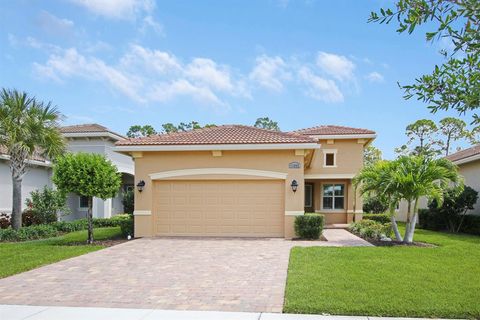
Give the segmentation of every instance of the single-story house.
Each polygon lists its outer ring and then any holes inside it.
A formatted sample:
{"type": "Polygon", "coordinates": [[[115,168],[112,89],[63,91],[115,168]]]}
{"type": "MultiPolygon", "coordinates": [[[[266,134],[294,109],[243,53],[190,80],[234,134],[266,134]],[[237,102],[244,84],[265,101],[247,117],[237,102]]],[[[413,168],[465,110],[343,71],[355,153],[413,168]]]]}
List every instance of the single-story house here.
{"type": "Polygon", "coordinates": [[[279,237],[292,238],[294,234],[293,222],[296,216],[309,212],[317,212],[325,214],[327,224],[347,223],[351,221],[354,213],[361,214],[362,202],[360,197],[353,192],[352,179],[363,166],[363,150],[376,136],[375,131],[339,126],[321,126],[290,132],[281,132],[240,125],[221,126],[167,134],[121,140],[116,143],[115,151],[133,156],[135,164],[135,235],[140,237],[161,236],[204,236],[279,237]]]}
{"type": "MultiPolygon", "coordinates": [[[[66,140],[67,146],[67,150],[71,152],[85,152],[103,154],[115,164],[122,175],[122,186],[117,196],[111,199],[105,200],[94,198],[93,205],[93,216],[98,218],[109,217],[119,213],[123,213],[122,195],[125,190],[133,188],[134,178],[134,165],[130,156],[117,153],[113,151],[114,145],[117,141],[125,139],[122,135],[114,132],[105,127],[98,124],[85,124],[61,127],[61,131],[66,140]]],[[[22,201],[23,209],[25,209],[25,200],[30,196],[30,192],[41,189],[45,186],[50,187],[54,187],[51,179],[52,173],[52,164],[49,160],[37,155],[35,155],[29,162],[30,165],[29,170],[23,180],[22,187],[22,201]]],[[[11,213],[12,193],[11,174],[8,161],[9,158],[5,149],[0,148],[0,212],[11,213]]],[[[64,220],[72,220],[86,217],[88,199],[77,195],[70,194],[67,200],[71,213],[60,218],[64,220]]]]}

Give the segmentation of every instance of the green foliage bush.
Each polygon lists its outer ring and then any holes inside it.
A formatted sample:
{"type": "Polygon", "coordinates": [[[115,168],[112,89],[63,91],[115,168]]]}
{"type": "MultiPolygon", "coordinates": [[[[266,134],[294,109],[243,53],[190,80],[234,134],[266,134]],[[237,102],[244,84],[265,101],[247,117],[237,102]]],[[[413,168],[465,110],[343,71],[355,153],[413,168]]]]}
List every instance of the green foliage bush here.
{"type": "Polygon", "coordinates": [[[362,209],[364,213],[369,213],[378,214],[386,212],[388,209],[388,204],[379,197],[366,197],[364,200],[362,209]]]}
{"type": "Polygon", "coordinates": [[[372,220],[383,224],[388,223],[390,223],[391,220],[389,214],[373,214],[367,213],[369,214],[363,214],[363,219],[370,220],[372,220]]]}
{"type": "Polygon", "coordinates": [[[30,193],[30,198],[26,199],[27,210],[22,213],[22,225],[27,226],[38,224],[47,224],[52,223],[58,220],[58,216],[60,212],[67,214],[71,211],[66,204],[66,197],[65,193],[49,188],[45,186],[42,190],[35,190],[30,193]]]}
{"type": "Polygon", "coordinates": [[[363,238],[376,240],[380,240],[383,236],[391,238],[392,233],[392,223],[382,223],[372,220],[365,219],[358,222],[351,224],[349,228],[352,232],[359,235],[363,238]]]}
{"type": "Polygon", "coordinates": [[[134,237],[134,219],[133,215],[128,214],[123,216],[125,216],[125,218],[119,219],[119,222],[122,234],[125,237],[131,236],[134,237]]]}
{"type": "Polygon", "coordinates": [[[134,191],[132,190],[127,190],[127,191],[123,193],[122,202],[124,208],[124,212],[129,214],[133,214],[134,208],[134,191]]]}
{"type": "MultiPolygon", "coordinates": [[[[68,221],[59,221],[46,225],[48,224],[33,225],[21,228],[17,231],[10,228],[0,229],[0,242],[5,241],[24,241],[48,238],[57,236],[63,233],[68,233],[88,229],[88,224],[87,219],[78,219],[80,220],[68,221]]],[[[94,226],[99,228],[108,227],[120,227],[125,236],[129,234],[133,236],[133,216],[128,214],[120,214],[122,215],[117,215],[111,218],[101,218],[93,219],[94,226]]]]}
{"type": "Polygon", "coordinates": [[[0,229],[5,229],[9,227],[11,223],[10,216],[8,214],[4,213],[0,213],[0,229]]]}
{"type": "Polygon", "coordinates": [[[419,210],[419,224],[422,229],[441,231],[460,232],[480,235],[480,217],[466,214],[469,210],[473,209],[478,197],[478,192],[471,188],[472,187],[465,186],[462,192],[459,193],[457,189],[449,189],[444,194],[444,201],[441,207],[438,207],[435,201],[430,202],[428,209],[423,209],[419,210]]]}
{"type": "Polygon", "coordinates": [[[55,237],[59,235],[59,231],[55,227],[51,225],[32,225],[34,226],[23,227],[18,230],[15,230],[11,228],[3,229],[0,230],[0,241],[10,241],[12,242],[34,240],[55,237]]]}
{"type": "Polygon", "coordinates": [[[298,216],[295,219],[294,226],[295,232],[298,237],[302,239],[319,239],[323,231],[324,223],[324,216],[317,214],[309,213],[304,215],[298,216]]]}

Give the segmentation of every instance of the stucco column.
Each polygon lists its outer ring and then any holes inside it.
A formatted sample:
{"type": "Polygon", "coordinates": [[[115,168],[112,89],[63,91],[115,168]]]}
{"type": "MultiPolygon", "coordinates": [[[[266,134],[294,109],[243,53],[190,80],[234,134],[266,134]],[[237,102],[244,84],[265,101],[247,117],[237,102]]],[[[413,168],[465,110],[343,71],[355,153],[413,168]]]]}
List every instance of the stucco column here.
{"type": "Polygon", "coordinates": [[[287,171],[287,177],[285,181],[285,223],[284,238],[289,239],[295,237],[294,226],[295,217],[304,214],[304,202],[305,198],[304,175],[304,155],[303,150],[295,150],[293,154],[291,162],[288,163],[286,173],[287,171]],[[298,187],[296,192],[293,192],[291,185],[293,180],[296,180],[298,187]],[[294,166],[298,163],[298,167],[294,166]]]}

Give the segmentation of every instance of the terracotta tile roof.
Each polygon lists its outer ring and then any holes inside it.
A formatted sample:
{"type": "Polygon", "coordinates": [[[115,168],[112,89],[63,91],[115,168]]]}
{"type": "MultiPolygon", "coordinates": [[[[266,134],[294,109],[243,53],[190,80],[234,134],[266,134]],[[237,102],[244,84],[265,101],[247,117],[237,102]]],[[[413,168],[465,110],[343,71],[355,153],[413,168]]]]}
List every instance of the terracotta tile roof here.
{"type": "Polygon", "coordinates": [[[122,140],[115,144],[119,146],[136,145],[200,145],[223,144],[262,144],[307,143],[316,143],[317,141],[307,136],[294,133],[281,132],[240,125],[224,125],[220,126],[193,130],[185,132],[179,132],[167,134],[154,135],[149,137],[133,138],[122,140]]]}
{"type": "Polygon", "coordinates": [[[457,152],[449,155],[446,158],[454,162],[456,161],[465,159],[480,154],[480,144],[474,146],[457,152]]]}
{"type": "Polygon", "coordinates": [[[110,133],[116,135],[120,137],[124,137],[123,136],[115,132],[114,132],[103,126],[98,124],[83,124],[79,125],[64,126],[59,130],[63,133],[71,133],[69,134],[78,133],[110,133]]]}
{"type": "Polygon", "coordinates": [[[342,126],[330,125],[323,125],[294,131],[296,133],[304,135],[341,135],[362,134],[375,134],[375,131],[359,128],[355,128],[342,126]]]}

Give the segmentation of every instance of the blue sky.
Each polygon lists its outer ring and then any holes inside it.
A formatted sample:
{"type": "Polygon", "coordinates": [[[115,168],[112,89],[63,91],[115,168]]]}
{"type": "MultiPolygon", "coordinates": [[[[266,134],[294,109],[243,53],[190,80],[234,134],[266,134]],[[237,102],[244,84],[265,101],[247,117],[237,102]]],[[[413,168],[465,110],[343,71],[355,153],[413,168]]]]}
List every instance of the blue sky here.
{"type": "Polygon", "coordinates": [[[392,4],[388,1],[326,1],[304,0],[208,1],[96,0],[34,1],[19,0],[0,2],[0,86],[24,90],[44,100],[53,101],[66,116],[65,124],[98,123],[124,134],[132,124],[150,124],[159,129],[162,123],[198,121],[202,123],[228,124],[235,123],[252,125],[257,117],[267,116],[277,121],[284,131],[324,124],[335,124],[372,129],[379,133],[375,145],[382,150],[386,158],[393,158],[393,149],[406,142],[404,131],[406,125],[420,118],[440,119],[453,113],[430,114],[422,102],[404,100],[396,82],[407,84],[442,61],[438,53],[441,43],[425,43],[423,31],[409,36],[395,34],[395,27],[366,23],[370,12],[392,4]]]}

